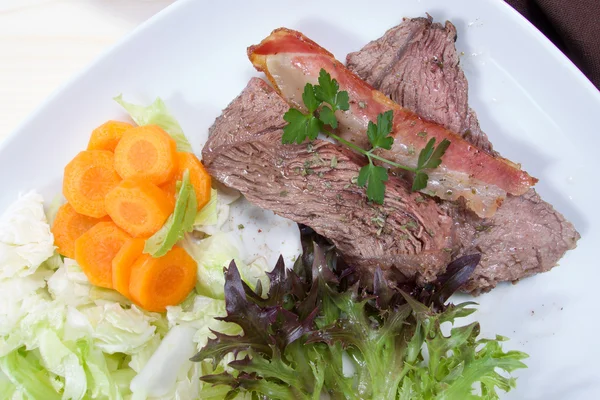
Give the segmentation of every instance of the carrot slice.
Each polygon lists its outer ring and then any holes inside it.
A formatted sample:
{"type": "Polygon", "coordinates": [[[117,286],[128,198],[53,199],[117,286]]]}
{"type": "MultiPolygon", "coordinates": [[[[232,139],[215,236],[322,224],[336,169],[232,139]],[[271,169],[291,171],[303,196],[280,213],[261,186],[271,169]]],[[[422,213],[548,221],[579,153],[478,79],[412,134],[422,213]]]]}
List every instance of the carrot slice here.
{"type": "Polygon", "coordinates": [[[108,288],[112,288],[112,261],[121,248],[131,237],[112,222],[99,222],[75,241],[75,259],[92,284],[102,287],[108,288]]]}
{"type": "Polygon", "coordinates": [[[110,120],[93,130],[87,148],[89,150],[107,150],[113,152],[124,133],[135,126],[134,125],[124,122],[110,120]]]}
{"type": "Polygon", "coordinates": [[[129,289],[132,300],[148,311],[164,312],[167,306],[180,304],[194,288],[196,281],[197,265],[193,258],[182,248],[175,246],[167,254],[159,258],[154,258],[146,253],[137,259],[132,268],[129,289]]]}
{"type": "Polygon", "coordinates": [[[211,189],[211,178],[201,162],[194,154],[185,152],[177,152],[177,169],[173,178],[160,187],[169,195],[171,199],[175,199],[176,189],[176,182],[182,180],[184,171],[189,169],[190,177],[190,181],[194,188],[196,194],[198,206],[198,210],[202,209],[210,201],[211,189]]]}
{"type": "Polygon", "coordinates": [[[63,189],[63,193],[66,199],[77,212],[84,215],[96,218],[101,218],[107,214],[105,209],[104,200],[106,194],[116,186],[121,180],[114,168],[114,158],[112,152],[104,150],[87,150],[79,153],[64,169],[63,189]]]}
{"type": "Polygon", "coordinates": [[[112,260],[112,284],[115,290],[128,298],[130,297],[129,290],[131,271],[134,262],[142,255],[145,244],[145,240],[140,238],[132,238],[125,242],[125,243],[112,260]]]}
{"type": "Polygon", "coordinates": [[[174,208],[173,203],[165,192],[155,185],[145,180],[139,179],[125,179],[106,195],[105,202],[107,212],[115,223],[122,229],[134,237],[149,237],[161,228],[166,220],[172,213],[174,208]]]}
{"type": "Polygon", "coordinates": [[[169,134],[157,126],[151,125],[147,125],[133,128],[124,133],[121,139],[115,149],[115,168],[118,173],[123,179],[130,178],[141,178],[146,179],[155,184],[159,185],[169,180],[173,175],[176,169],[176,143],[169,134]]]}
{"type": "Polygon", "coordinates": [[[54,242],[58,249],[58,253],[68,258],[74,258],[75,240],[99,222],[111,220],[107,217],[99,219],[90,217],[77,213],[73,207],[68,203],[66,203],[59,208],[52,226],[52,231],[54,238],[54,242]]]}

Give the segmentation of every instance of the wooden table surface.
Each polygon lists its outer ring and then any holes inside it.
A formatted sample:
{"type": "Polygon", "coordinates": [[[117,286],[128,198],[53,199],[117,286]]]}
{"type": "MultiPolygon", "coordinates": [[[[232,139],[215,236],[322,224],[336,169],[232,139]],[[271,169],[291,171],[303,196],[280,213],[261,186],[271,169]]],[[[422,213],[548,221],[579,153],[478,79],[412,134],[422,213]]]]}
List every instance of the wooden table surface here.
{"type": "Polygon", "coordinates": [[[10,133],[55,90],[70,79],[74,74],[83,69],[99,55],[140,24],[176,0],[0,0],[0,142],[10,133]]]}

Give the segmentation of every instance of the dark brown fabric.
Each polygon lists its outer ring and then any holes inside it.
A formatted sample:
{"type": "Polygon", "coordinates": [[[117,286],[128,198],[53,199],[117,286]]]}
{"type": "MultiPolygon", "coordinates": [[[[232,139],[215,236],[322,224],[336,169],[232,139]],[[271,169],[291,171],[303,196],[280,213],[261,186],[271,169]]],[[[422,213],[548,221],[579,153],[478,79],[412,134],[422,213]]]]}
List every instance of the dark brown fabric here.
{"type": "Polygon", "coordinates": [[[600,90],[600,0],[504,0],[527,18],[564,52],[600,90]]]}

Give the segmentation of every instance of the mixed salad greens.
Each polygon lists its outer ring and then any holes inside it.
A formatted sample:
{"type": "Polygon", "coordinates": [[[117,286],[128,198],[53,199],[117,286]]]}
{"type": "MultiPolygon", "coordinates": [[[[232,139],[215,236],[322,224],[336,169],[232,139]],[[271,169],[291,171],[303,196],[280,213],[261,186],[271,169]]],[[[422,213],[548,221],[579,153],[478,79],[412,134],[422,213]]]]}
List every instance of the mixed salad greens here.
{"type": "Polygon", "coordinates": [[[456,305],[445,305],[446,299],[466,281],[479,261],[480,255],[464,256],[449,265],[448,272],[435,283],[424,289],[410,284],[397,286],[377,270],[370,285],[363,285],[357,272],[337,258],[334,247],[313,233],[304,236],[304,254],[295,265],[293,271],[286,270],[282,258],[269,274],[270,286],[265,296],[261,285],[254,290],[244,283],[234,262],[227,268],[225,288],[227,317],[220,320],[240,325],[243,335],[217,333],[193,359],[197,361],[211,359],[216,367],[233,353],[237,358],[226,365],[233,370],[201,377],[204,382],[229,385],[231,389],[226,398],[233,398],[240,393],[250,393],[265,399],[343,399],[441,399],[498,398],[496,388],[507,391],[515,386],[515,380],[504,375],[526,366],[520,361],[528,356],[518,351],[503,352],[500,344],[506,338],[479,339],[479,322],[453,327],[448,334],[443,331],[442,323],[452,324],[475,311],[472,301],[456,305]],[[473,394],[474,387],[481,395],[473,394]]]}
{"type": "MultiPolygon", "coordinates": [[[[115,291],[93,286],[74,260],[57,255],[50,226],[61,201],[55,201],[45,210],[42,196],[34,192],[24,194],[0,217],[0,399],[230,399],[234,398],[291,399],[438,399],[497,398],[496,389],[510,390],[516,382],[506,374],[523,366],[524,353],[501,350],[500,342],[505,338],[479,339],[479,324],[475,323],[445,331],[443,325],[474,312],[473,303],[446,306],[447,299],[468,277],[479,260],[472,257],[457,260],[439,281],[424,289],[408,283],[393,286],[379,270],[371,280],[361,276],[336,256],[335,249],[309,229],[303,228],[303,255],[297,259],[293,271],[286,269],[281,258],[272,272],[263,258],[249,263],[243,256],[239,236],[222,228],[238,195],[215,185],[209,203],[197,213],[184,181],[179,190],[180,208],[148,246],[154,254],[178,241],[198,264],[197,286],[181,305],[167,307],[166,313],[146,312],[115,291]]],[[[178,150],[192,150],[182,130],[160,99],[148,107],[125,103],[119,96],[116,100],[128,110],[136,124],[157,124],[176,138],[178,150]]]]}

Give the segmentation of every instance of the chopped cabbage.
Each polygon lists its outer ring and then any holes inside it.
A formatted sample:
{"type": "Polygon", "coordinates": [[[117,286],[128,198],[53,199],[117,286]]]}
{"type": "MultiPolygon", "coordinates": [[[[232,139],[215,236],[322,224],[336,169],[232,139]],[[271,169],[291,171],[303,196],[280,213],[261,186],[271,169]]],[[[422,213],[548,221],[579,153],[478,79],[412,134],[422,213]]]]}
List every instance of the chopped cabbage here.
{"type": "MultiPolygon", "coordinates": [[[[224,398],[225,388],[203,385],[198,377],[224,368],[214,370],[210,363],[192,363],[188,359],[205,345],[213,330],[231,334],[240,333],[238,325],[218,321],[213,318],[226,315],[224,300],[193,294],[181,305],[169,308],[165,314],[147,312],[133,305],[117,292],[93,286],[74,260],[61,258],[54,250],[52,233],[43,209],[43,198],[34,192],[20,197],[0,219],[0,261],[0,399],[73,399],[96,398],[121,399],[125,398],[163,400],[169,399],[224,398]]],[[[241,254],[242,243],[231,234],[218,234],[202,241],[205,251],[200,278],[211,277],[222,290],[222,265],[241,254]]]]}
{"type": "Polygon", "coordinates": [[[133,120],[139,125],[157,125],[163,129],[173,137],[177,144],[177,150],[184,152],[193,152],[191,145],[187,139],[179,123],[168,110],[162,99],[158,98],[149,106],[143,106],[130,103],[123,101],[122,94],[113,99],[124,108],[130,115],[133,120]]]}
{"type": "Polygon", "coordinates": [[[217,222],[217,190],[211,187],[211,196],[209,201],[197,214],[194,223],[194,227],[205,225],[215,225],[217,222]]]}
{"type": "Polygon", "coordinates": [[[193,186],[190,180],[189,170],[185,170],[182,181],[176,183],[179,187],[173,212],[161,228],[156,233],[146,240],[144,252],[154,257],[161,257],[171,250],[173,246],[183,238],[186,233],[192,231],[194,222],[197,212],[197,201],[193,186]]]}
{"type": "Polygon", "coordinates": [[[199,241],[189,238],[184,243],[184,247],[195,260],[198,265],[198,281],[196,287],[198,293],[211,297],[224,300],[224,280],[223,267],[227,267],[231,261],[235,259],[239,266],[242,264],[240,250],[242,246],[240,240],[232,233],[225,233],[219,232],[214,235],[199,241]]]}
{"type": "Polygon", "coordinates": [[[49,258],[54,252],[53,238],[44,213],[42,196],[34,192],[30,192],[22,196],[14,203],[7,210],[0,218],[0,279],[33,274],[39,265],[49,258]]]}
{"type": "Polygon", "coordinates": [[[240,198],[241,195],[239,191],[227,187],[221,184],[217,181],[213,181],[213,187],[211,190],[211,198],[209,202],[197,215],[194,224],[194,229],[209,235],[213,235],[224,230],[222,229],[229,217],[230,205],[240,198]]]}

